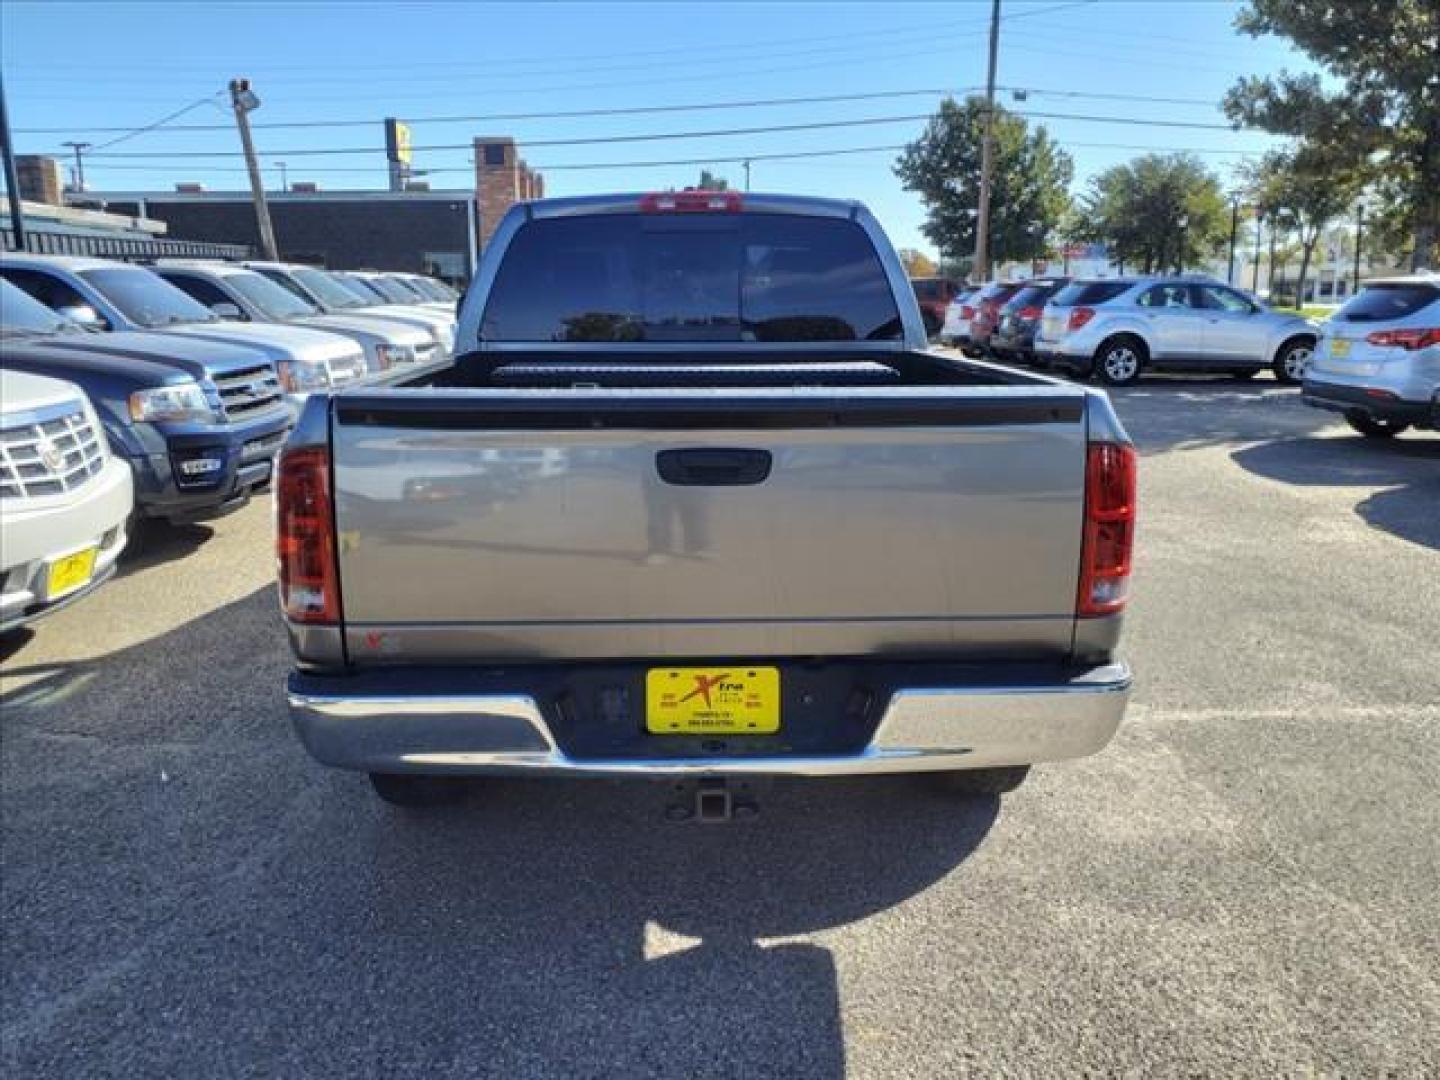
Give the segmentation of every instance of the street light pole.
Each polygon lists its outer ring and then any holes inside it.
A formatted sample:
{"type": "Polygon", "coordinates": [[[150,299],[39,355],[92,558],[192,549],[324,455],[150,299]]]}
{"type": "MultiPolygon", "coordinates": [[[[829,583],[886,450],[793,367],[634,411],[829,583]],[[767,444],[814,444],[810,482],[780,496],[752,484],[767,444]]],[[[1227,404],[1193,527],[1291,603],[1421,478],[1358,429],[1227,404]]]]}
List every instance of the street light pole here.
{"type": "Polygon", "coordinates": [[[1179,242],[1177,251],[1176,268],[1177,275],[1183,273],[1186,260],[1186,253],[1185,249],[1187,237],[1188,223],[1188,215],[1182,214],[1178,220],[1179,234],[1179,242]]]}
{"type": "Polygon", "coordinates": [[[1259,208],[1257,208],[1255,238],[1253,261],[1252,292],[1258,296],[1259,292],[1258,286],[1259,280],[1263,233],[1263,226],[1264,218],[1259,208]]]}
{"type": "Polygon", "coordinates": [[[745,176],[745,191],[749,192],[751,188],[751,161],[747,159],[743,161],[743,165],[745,176]]]}
{"type": "Polygon", "coordinates": [[[288,192],[287,163],[282,161],[278,161],[273,164],[279,169],[281,176],[281,193],[288,192]]]}
{"type": "Polygon", "coordinates": [[[992,175],[993,171],[995,90],[1000,14],[1000,0],[993,0],[990,31],[981,171],[976,229],[975,270],[982,282],[990,279],[989,231],[992,175]]]}
{"type": "Polygon", "coordinates": [[[0,156],[3,160],[3,167],[15,251],[27,251],[27,247],[22,206],[4,93],[3,80],[0,80],[0,156]]]}
{"type": "Polygon", "coordinates": [[[270,261],[278,261],[278,251],[266,200],[262,178],[255,151],[247,114],[260,106],[260,101],[252,91],[248,80],[236,78],[230,81],[229,89],[248,171],[263,256],[270,261]]]}

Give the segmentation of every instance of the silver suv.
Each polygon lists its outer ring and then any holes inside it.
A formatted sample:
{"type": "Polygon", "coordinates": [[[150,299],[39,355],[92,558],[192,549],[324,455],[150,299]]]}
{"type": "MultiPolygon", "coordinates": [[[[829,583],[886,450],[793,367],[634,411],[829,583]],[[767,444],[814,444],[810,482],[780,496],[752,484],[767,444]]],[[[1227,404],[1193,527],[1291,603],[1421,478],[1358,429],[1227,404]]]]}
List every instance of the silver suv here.
{"type": "Polygon", "coordinates": [[[1371,280],[1326,323],[1304,382],[1303,395],[1306,404],[1342,413],[1353,428],[1370,438],[1391,437],[1412,426],[1440,430],[1440,273],[1422,273],[1417,275],[1371,280]]]}
{"type": "Polygon", "coordinates": [[[1282,383],[1300,383],[1320,332],[1315,324],[1299,316],[1271,310],[1240,291],[1210,278],[1186,275],[1073,281],[1045,305],[1034,346],[1038,362],[1081,376],[1097,375],[1105,383],[1115,386],[1134,384],[1145,370],[1224,371],[1247,379],[1268,366],[1282,383]]]}

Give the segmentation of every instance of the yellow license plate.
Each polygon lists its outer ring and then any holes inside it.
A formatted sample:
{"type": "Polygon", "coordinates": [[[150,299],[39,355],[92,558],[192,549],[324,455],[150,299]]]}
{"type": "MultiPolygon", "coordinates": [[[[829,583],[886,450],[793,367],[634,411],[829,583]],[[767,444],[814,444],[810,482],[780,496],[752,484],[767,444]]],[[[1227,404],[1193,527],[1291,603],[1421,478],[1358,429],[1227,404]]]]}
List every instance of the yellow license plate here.
{"type": "Polygon", "coordinates": [[[1349,357],[1351,350],[1351,341],[1347,339],[1335,338],[1331,340],[1330,356],[1333,358],[1342,359],[1349,357]]]}
{"type": "Polygon", "coordinates": [[[53,599],[87,584],[92,577],[97,553],[97,549],[93,547],[59,558],[50,564],[47,572],[46,595],[47,599],[53,599]]]}
{"type": "Polygon", "coordinates": [[[646,682],[646,730],[653,734],[774,734],[780,728],[780,677],[778,668],[737,666],[649,669],[646,682]]]}

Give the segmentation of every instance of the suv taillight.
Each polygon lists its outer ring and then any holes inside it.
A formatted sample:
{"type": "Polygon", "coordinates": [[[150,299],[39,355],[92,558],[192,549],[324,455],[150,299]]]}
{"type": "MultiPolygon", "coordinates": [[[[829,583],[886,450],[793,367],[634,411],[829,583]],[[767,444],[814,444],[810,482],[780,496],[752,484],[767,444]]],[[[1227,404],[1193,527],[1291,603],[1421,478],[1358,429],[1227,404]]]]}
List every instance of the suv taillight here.
{"type": "Polygon", "coordinates": [[[339,624],[341,612],[336,561],[328,450],[321,448],[301,448],[281,452],[276,483],[276,535],[280,600],[284,616],[295,622],[339,624]]]}
{"type": "Polygon", "coordinates": [[[1365,340],[1370,344],[1385,347],[1399,347],[1408,351],[1421,349],[1433,345],[1440,344],[1440,328],[1415,328],[1378,331],[1370,333],[1365,340]]]}
{"type": "Polygon", "coordinates": [[[1136,508],[1136,453],[1132,446],[1110,443],[1093,443],[1087,448],[1084,527],[1076,615],[1083,618],[1115,614],[1127,603],[1132,562],[1136,508]]]}
{"type": "Polygon", "coordinates": [[[1077,307],[1072,310],[1067,321],[1067,330],[1071,332],[1081,329],[1095,316],[1095,309],[1087,307],[1077,307]]]}

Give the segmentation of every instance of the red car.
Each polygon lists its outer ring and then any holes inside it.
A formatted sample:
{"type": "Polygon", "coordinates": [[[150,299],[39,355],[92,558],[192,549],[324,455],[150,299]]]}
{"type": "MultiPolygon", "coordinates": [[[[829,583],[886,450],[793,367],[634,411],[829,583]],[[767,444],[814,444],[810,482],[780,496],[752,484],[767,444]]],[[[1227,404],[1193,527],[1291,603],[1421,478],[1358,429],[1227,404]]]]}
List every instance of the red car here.
{"type": "Polygon", "coordinates": [[[990,340],[999,324],[1001,308],[1024,286],[1025,282],[993,282],[986,285],[976,297],[975,314],[970,324],[970,346],[981,353],[988,351],[990,340]]]}
{"type": "Polygon", "coordinates": [[[950,302],[960,290],[960,285],[952,279],[940,277],[911,278],[911,284],[922,312],[922,316],[927,334],[932,336],[939,333],[945,319],[946,309],[950,302]]]}

